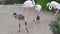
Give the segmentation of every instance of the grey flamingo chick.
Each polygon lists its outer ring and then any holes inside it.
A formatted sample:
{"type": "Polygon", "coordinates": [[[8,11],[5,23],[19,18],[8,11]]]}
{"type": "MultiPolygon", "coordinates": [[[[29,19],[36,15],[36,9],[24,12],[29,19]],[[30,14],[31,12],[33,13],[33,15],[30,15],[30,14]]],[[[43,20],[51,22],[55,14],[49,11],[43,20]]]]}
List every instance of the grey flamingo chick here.
{"type": "Polygon", "coordinates": [[[20,28],[21,24],[20,25],[20,20],[23,20],[25,23],[27,33],[28,31],[29,33],[27,26],[27,22],[23,19],[25,19],[24,15],[20,14],[18,14],[14,12],[13,15],[14,18],[15,16],[15,19],[19,20],[19,31],[17,32],[20,32],[20,28]]]}

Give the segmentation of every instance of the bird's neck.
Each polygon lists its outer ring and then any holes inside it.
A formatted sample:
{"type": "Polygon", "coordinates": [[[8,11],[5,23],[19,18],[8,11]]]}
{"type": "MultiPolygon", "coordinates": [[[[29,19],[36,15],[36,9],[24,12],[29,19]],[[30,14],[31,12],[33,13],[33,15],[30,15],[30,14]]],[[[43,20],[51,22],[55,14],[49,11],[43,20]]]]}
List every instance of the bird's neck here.
{"type": "Polygon", "coordinates": [[[51,3],[47,3],[47,6],[51,5],[49,4],[51,3]]]}
{"type": "Polygon", "coordinates": [[[32,4],[35,5],[35,1],[33,0],[32,0],[32,4]]]}

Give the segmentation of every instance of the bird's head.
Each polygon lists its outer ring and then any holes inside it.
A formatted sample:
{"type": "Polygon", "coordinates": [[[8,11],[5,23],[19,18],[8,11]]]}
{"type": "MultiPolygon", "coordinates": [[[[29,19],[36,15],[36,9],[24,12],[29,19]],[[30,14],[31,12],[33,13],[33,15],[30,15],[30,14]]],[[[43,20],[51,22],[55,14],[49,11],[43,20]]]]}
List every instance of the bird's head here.
{"type": "Polygon", "coordinates": [[[47,3],[46,8],[51,4],[49,3],[47,3]]]}
{"type": "Polygon", "coordinates": [[[18,15],[14,12],[13,15],[14,16],[18,15]]]}

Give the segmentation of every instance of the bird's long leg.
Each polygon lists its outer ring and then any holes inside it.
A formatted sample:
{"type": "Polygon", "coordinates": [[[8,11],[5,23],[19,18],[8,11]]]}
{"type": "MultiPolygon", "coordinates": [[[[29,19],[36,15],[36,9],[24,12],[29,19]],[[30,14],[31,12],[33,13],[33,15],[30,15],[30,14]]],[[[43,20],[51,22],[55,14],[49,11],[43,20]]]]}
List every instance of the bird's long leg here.
{"type": "MultiPolygon", "coordinates": [[[[36,12],[38,13],[36,18],[36,22],[40,23],[40,12],[36,12]]],[[[36,24],[36,23],[35,22],[35,24],[36,24]]]]}
{"type": "Polygon", "coordinates": [[[56,16],[58,14],[59,10],[58,9],[54,15],[56,16]]]}
{"type": "Polygon", "coordinates": [[[17,32],[20,32],[20,27],[21,25],[19,20],[19,31],[17,32]]]}
{"type": "Polygon", "coordinates": [[[27,26],[27,22],[25,21],[24,20],[25,24],[27,33],[29,33],[27,26]]]}

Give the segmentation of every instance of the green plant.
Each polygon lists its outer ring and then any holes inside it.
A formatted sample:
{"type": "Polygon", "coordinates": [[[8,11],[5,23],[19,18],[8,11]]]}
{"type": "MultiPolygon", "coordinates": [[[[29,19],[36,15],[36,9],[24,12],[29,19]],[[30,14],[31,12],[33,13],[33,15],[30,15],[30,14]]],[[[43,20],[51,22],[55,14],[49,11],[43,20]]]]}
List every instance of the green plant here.
{"type": "Polygon", "coordinates": [[[5,3],[8,4],[14,4],[15,1],[13,0],[6,0],[5,3]]]}
{"type": "Polygon", "coordinates": [[[46,5],[48,2],[55,1],[59,3],[60,3],[60,0],[35,0],[36,2],[36,4],[40,4],[41,5],[43,10],[47,10],[46,7],[46,5]]]}
{"type": "Polygon", "coordinates": [[[46,4],[52,0],[36,0],[36,4],[40,4],[41,5],[43,10],[45,9],[46,11],[46,4]]]}
{"type": "Polygon", "coordinates": [[[5,0],[5,4],[14,4],[15,3],[20,4],[18,3],[23,3],[27,0],[5,0]]]}
{"type": "Polygon", "coordinates": [[[58,15],[57,20],[59,20],[60,22],[60,15],[58,15]]]}
{"type": "Polygon", "coordinates": [[[50,24],[52,32],[54,33],[52,34],[60,34],[60,21],[59,21],[55,20],[57,21],[52,21],[52,23],[50,24]]]}

